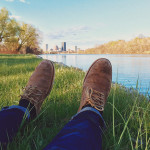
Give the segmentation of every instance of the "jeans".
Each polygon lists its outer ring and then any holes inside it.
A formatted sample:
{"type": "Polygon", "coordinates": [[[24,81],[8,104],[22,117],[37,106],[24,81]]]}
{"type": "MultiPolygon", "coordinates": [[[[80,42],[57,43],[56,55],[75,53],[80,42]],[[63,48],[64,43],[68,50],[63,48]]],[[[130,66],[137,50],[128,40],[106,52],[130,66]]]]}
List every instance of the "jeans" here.
{"type": "MultiPolygon", "coordinates": [[[[104,121],[100,113],[95,109],[91,107],[85,107],[78,113],[74,116],[72,118],[65,126],[60,132],[53,140],[50,144],[45,147],[44,150],[101,150],[102,148],[102,129],[100,128],[104,127],[104,121]]],[[[0,142],[1,144],[11,142],[16,134],[22,122],[22,121],[24,117],[27,121],[30,117],[28,110],[23,107],[19,106],[10,106],[12,107],[7,107],[1,110],[0,113],[0,142]]]]}

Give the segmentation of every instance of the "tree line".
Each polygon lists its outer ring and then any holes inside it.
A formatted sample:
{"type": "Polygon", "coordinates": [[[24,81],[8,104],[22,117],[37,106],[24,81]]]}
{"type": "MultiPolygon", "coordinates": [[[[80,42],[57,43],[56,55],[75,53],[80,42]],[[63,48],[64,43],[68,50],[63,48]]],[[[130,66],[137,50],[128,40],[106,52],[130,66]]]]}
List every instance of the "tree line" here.
{"type": "Polygon", "coordinates": [[[3,51],[11,52],[13,51],[18,52],[22,51],[29,52],[36,52],[40,49],[39,45],[40,43],[40,39],[39,32],[36,28],[29,24],[23,22],[19,22],[15,20],[15,19],[11,17],[10,13],[6,8],[2,8],[0,11],[0,49],[1,53],[3,51]]]}
{"type": "MultiPolygon", "coordinates": [[[[150,54],[150,37],[146,37],[140,36],[142,37],[137,37],[129,41],[121,40],[115,41],[111,41],[105,44],[103,44],[94,48],[89,49],[85,50],[86,51],[84,53],[89,54],[150,54]]],[[[84,52],[80,52],[82,53],[84,52]]]]}

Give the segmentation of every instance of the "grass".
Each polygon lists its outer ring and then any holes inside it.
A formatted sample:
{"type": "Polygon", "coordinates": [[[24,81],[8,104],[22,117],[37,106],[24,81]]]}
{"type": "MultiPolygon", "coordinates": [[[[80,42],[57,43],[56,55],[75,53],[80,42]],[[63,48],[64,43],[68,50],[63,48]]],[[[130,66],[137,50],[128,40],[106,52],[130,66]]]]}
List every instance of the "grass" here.
{"type": "MultiPolygon", "coordinates": [[[[55,64],[55,80],[53,88],[50,95],[46,99],[43,104],[41,114],[34,120],[24,125],[20,129],[18,133],[13,142],[8,145],[8,150],[39,150],[44,148],[56,135],[76,112],[79,106],[81,96],[83,77],[84,79],[85,73],[77,69],[76,69],[55,64]]],[[[150,104],[146,97],[139,95],[137,91],[127,89],[124,87],[117,84],[112,84],[111,91],[109,95],[103,116],[106,124],[106,130],[103,131],[103,150],[143,150],[150,150],[150,104]]],[[[42,60],[37,58],[32,55],[0,55],[0,108],[5,107],[3,106],[17,105],[19,100],[19,96],[21,93],[34,69],[42,60]]]]}

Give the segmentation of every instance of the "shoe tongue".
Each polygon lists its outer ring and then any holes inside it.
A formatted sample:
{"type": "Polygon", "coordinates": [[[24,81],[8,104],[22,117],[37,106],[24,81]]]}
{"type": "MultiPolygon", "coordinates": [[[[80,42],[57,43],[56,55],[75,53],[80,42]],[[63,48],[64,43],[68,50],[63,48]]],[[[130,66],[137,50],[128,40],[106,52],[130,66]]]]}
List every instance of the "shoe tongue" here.
{"type": "Polygon", "coordinates": [[[97,93],[92,90],[94,89],[90,88],[87,88],[86,93],[87,93],[87,97],[90,99],[94,99],[93,100],[97,97],[97,93]]]}
{"type": "Polygon", "coordinates": [[[89,95],[92,95],[93,91],[90,87],[89,91],[89,95]]]}

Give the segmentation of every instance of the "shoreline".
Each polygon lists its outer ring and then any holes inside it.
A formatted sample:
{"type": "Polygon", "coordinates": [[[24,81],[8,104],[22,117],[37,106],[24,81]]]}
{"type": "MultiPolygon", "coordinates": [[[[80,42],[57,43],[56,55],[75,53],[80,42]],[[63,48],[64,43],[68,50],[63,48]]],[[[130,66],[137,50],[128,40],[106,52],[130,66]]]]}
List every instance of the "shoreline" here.
{"type": "MultiPolygon", "coordinates": [[[[55,65],[55,63],[61,66],[72,68],[77,69],[75,70],[79,70],[85,72],[85,71],[79,68],[71,66],[72,67],[65,65],[67,64],[65,64],[61,62],[52,61],[55,65]]],[[[41,56],[37,55],[35,56],[38,57],[36,58],[43,59],[41,56]]],[[[45,59],[45,60],[49,60],[50,59],[45,59]]],[[[51,61],[52,60],[50,60],[50,61],[51,61]]]]}
{"type": "MultiPolygon", "coordinates": [[[[127,87],[119,83],[117,83],[114,81],[112,81],[112,83],[113,87],[116,83],[120,88],[126,89],[126,91],[132,93],[132,92],[136,93],[134,92],[138,93],[143,96],[147,96],[145,97],[149,99],[147,100],[150,101],[150,97],[147,93],[147,95],[145,95],[141,92],[138,91],[138,89],[135,89],[131,87],[127,87]]],[[[51,61],[55,64],[56,63],[57,64],[64,67],[73,68],[77,70],[78,70],[82,71],[86,73],[87,72],[81,69],[76,67],[72,67],[68,66],[61,62],[59,62],[51,61]]],[[[37,58],[42,59],[44,59],[42,57],[38,55],[37,58]]]]}

